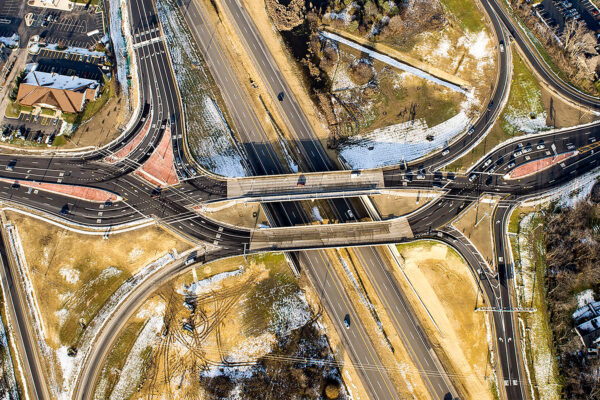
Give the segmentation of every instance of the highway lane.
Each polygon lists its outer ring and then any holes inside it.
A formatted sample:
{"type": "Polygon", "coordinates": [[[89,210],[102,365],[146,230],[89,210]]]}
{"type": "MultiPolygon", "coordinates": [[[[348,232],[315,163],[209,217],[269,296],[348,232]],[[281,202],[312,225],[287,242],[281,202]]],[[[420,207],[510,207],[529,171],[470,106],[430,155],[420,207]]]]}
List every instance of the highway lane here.
{"type": "Polygon", "coordinates": [[[482,0],[482,4],[487,8],[492,8],[499,17],[510,33],[512,37],[519,46],[530,64],[535,70],[550,86],[556,90],[563,96],[579,104],[596,110],[600,109],[600,99],[583,92],[569,84],[565,82],[555,74],[542,58],[535,47],[518,26],[505,8],[505,3],[498,0],[482,0]]]}
{"type": "MultiPolygon", "coordinates": [[[[331,171],[337,168],[329,159],[305,117],[270,53],[262,41],[252,21],[237,2],[225,1],[226,6],[233,15],[239,33],[249,54],[253,57],[255,64],[268,86],[272,96],[276,99],[279,92],[284,92],[284,99],[280,104],[282,113],[290,129],[296,136],[303,160],[311,171],[331,171]]],[[[422,371],[431,371],[420,367],[423,378],[434,397],[442,398],[449,393],[455,393],[440,365],[435,363],[430,352],[431,347],[422,340],[410,338],[421,338],[416,320],[399,291],[396,290],[390,293],[384,292],[380,293],[387,305],[386,309],[396,322],[395,328],[401,328],[401,325],[406,325],[407,329],[397,329],[417,365],[424,364],[433,368],[436,372],[430,376],[422,371]]],[[[356,221],[367,214],[360,203],[351,202],[346,199],[335,199],[330,202],[331,210],[339,221],[356,221]]],[[[290,204],[285,203],[279,206],[269,205],[272,215],[285,215],[285,218],[277,218],[279,227],[305,223],[306,218],[301,211],[296,214],[290,204]]],[[[373,252],[366,249],[357,249],[357,253],[372,263],[364,264],[366,269],[374,268],[377,272],[370,277],[381,278],[386,264],[377,252],[373,252]]],[[[314,278],[327,267],[316,260],[303,264],[315,282],[319,280],[314,278]]],[[[213,41],[209,45],[213,50],[219,45],[213,41]]],[[[378,398],[385,398],[385,393],[378,392],[378,398]]],[[[300,256],[295,258],[302,261],[310,258],[300,256]]],[[[375,280],[374,285],[380,287],[386,284],[379,285],[375,280]]],[[[339,314],[338,319],[343,319],[343,314],[339,314]]],[[[329,308],[329,312],[337,312],[329,308]]]]}
{"type": "MultiPolygon", "coordinates": [[[[21,346],[17,345],[25,353],[16,355],[22,359],[23,364],[23,372],[27,381],[26,383],[29,394],[33,394],[39,400],[50,398],[44,375],[44,371],[39,361],[39,352],[36,338],[30,327],[26,322],[29,321],[27,305],[25,295],[21,289],[20,279],[14,279],[19,274],[14,271],[14,266],[9,258],[5,241],[7,240],[5,230],[3,226],[0,241],[0,260],[1,266],[0,275],[5,295],[9,297],[4,300],[10,308],[12,314],[6,316],[13,328],[15,337],[19,340],[21,346]]],[[[19,375],[14,364],[15,369],[15,375],[19,375]]],[[[13,363],[17,360],[13,359],[13,363]]]]}
{"type": "MultiPolygon", "coordinates": [[[[159,46],[163,44],[160,42],[154,43],[147,46],[143,46],[139,47],[144,51],[148,49],[152,48],[153,53],[145,53],[145,56],[150,60],[154,59],[155,60],[162,56],[162,68],[159,72],[159,74],[163,75],[167,72],[168,61],[165,55],[164,49],[159,46]]],[[[128,189],[131,197],[132,204],[142,201],[144,202],[151,203],[153,202],[148,194],[144,196],[136,193],[137,188],[141,188],[139,180],[131,180],[128,176],[122,179],[129,184],[131,184],[132,188],[128,189]]],[[[184,207],[183,211],[181,208],[177,209],[172,203],[169,209],[173,211],[170,215],[171,215],[173,221],[177,221],[178,217],[177,210],[179,210],[179,214],[188,212],[184,207]]],[[[173,90],[162,89],[167,97],[167,91],[170,98],[170,103],[167,107],[174,107],[173,105],[176,99],[173,96],[173,90]]],[[[159,97],[159,100],[156,104],[159,111],[156,117],[158,122],[159,116],[169,116],[164,114],[161,115],[160,112],[164,106],[159,97]]],[[[81,215],[78,214],[74,219],[77,220],[82,217],[82,221],[88,222],[89,218],[89,215],[85,215],[85,213],[81,213],[81,215]]],[[[44,179],[58,179],[58,174],[49,174],[45,173],[42,177],[44,179]]],[[[142,24],[140,31],[143,35],[148,35],[148,33],[143,33],[152,25],[148,24],[142,24]]],[[[157,136],[148,136],[148,146],[151,147],[152,146],[151,139],[157,140],[157,136]]],[[[190,222],[191,226],[202,223],[201,219],[199,217],[198,220],[194,220],[193,222],[190,222]]],[[[210,238],[217,234],[216,229],[211,233],[210,238]]],[[[68,169],[76,170],[76,166],[70,165],[68,169]]],[[[181,195],[181,201],[185,201],[187,196],[181,195]]],[[[42,202],[40,208],[46,208],[46,204],[42,202]]],[[[140,148],[140,158],[144,152],[140,148]]],[[[153,211],[152,207],[148,207],[148,211],[153,211]]],[[[445,208],[441,206],[440,211],[446,210],[445,208]]],[[[157,61],[153,61],[148,63],[152,65],[157,61]]],[[[66,164],[63,170],[67,170],[66,164]]],[[[21,163],[21,159],[19,156],[19,163],[21,163]]],[[[159,130],[154,130],[158,134],[159,130]]],[[[174,86],[171,86],[171,89],[174,89],[174,86]]],[[[576,171],[576,174],[579,174],[579,171],[576,171]]],[[[146,215],[152,215],[150,212],[146,215]]],[[[157,89],[156,85],[153,90],[157,89]]],[[[287,96],[288,100],[291,96],[287,96]]],[[[177,124],[177,117],[175,121],[177,124]]],[[[55,170],[59,172],[59,169],[55,170]]],[[[13,196],[13,200],[16,198],[13,196]]],[[[58,159],[56,162],[59,163],[58,159]]],[[[217,226],[215,224],[215,229],[217,226]]],[[[157,32],[151,33],[153,34],[157,32]]]]}

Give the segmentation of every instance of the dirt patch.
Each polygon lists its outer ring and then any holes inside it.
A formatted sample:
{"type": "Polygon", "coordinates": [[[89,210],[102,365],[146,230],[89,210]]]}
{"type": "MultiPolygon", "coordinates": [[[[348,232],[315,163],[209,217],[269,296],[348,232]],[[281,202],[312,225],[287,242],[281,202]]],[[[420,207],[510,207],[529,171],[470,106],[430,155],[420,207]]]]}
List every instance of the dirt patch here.
{"type": "Polygon", "coordinates": [[[252,229],[256,228],[260,225],[268,225],[268,221],[259,203],[255,203],[237,203],[230,206],[219,209],[218,205],[202,208],[198,208],[199,213],[213,220],[220,221],[236,226],[252,229]]]}
{"type": "Polygon", "coordinates": [[[420,191],[411,196],[381,195],[374,195],[369,197],[374,203],[379,213],[383,219],[395,218],[409,213],[425,205],[435,198],[439,196],[439,193],[432,191],[420,191]]]}
{"type": "Polygon", "coordinates": [[[492,217],[497,198],[492,197],[485,195],[460,214],[452,223],[453,226],[464,234],[475,246],[486,260],[491,267],[494,267],[494,260],[492,232],[492,217]]]}
{"type": "MultiPolygon", "coordinates": [[[[110,235],[107,240],[99,236],[91,236],[81,235],[14,212],[7,212],[6,216],[17,228],[25,252],[31,280],[41,319],[46,345],[55,350],[63,349],[77,345],[87,326],[114,291],[130,277],[146,265],[170,251],[182,252],[191,247],[188,243],[181,240],[157,227],[146,228],[126,233],[110,235]]],[[[47,375],[56,379],[52,386],[62,388],[60,371],[66,366],[61,364],[58,353],[45,356],[45,369],[52,372],[47,375]]]]}
{"type": "MultiPolygon", "coordinates": [[[[126,118],[128,115],[128,111],[126,107],[126,102],[122,94],[111,96],[104,106],[97,111],[92,117],[76,129],[63,148],[69,148],[93,146],[103,146],[116,138],[122,133],[119,127],[126,122],[126,118]]],[[[114,86],[110,90],[116,90],[113,83],[108,83],[114,86]]]]}
{"type": "Polygon", "coordinates": [[[460,256],[445,245],[433,242],[416,242],[408,245],[398,245],[397,247],[404,262],[403,271],[434,320],[435,326],[410,287],[404,275],[396,268],[394,272],[409,300],[426,330],[427,334],[437,348],[437,352],[442,354],[442,363],[450,366],[450,370],[455,373],[454,378],[469,399],[494,399],[490,388],[495,378],[488,364],[489,356],[485,313],[478,313],[474,311],[482,300],[473,276],[460,256]]]}
{"type": "Polygon", "coordinates": [[[248,257],[247,262],[241,257],[222,260],[202,266],[162,286],[154,297],[142,307],[130,321],[129,332],[138,333],[136,338],[121,346],[130,350],[121,354],[121,361],[104,366],[102,379],[96,389],[96,398],[125,398],[144,399],[156,394],[178,398],[197,397],[200,392],[208,399],[227,398],[236,393],[242,398],[260,398],[261,394],[269,392],[273,398],[294,398],[301,394],[308,399],[322,398],[326,391],[339,393],[339,399],[346,398],[340,375],[325,337],[314,322],[313,315],[282,254],[267,254],[248,257]],[[324,365],[298,361],[307,358],[316,358],[325,361],[324,365]],[[112,370],[120,365],[122,373],[115,376],[112,370]],[[136,325],[141,317],[145,326],[140,330],[136,325]]]}

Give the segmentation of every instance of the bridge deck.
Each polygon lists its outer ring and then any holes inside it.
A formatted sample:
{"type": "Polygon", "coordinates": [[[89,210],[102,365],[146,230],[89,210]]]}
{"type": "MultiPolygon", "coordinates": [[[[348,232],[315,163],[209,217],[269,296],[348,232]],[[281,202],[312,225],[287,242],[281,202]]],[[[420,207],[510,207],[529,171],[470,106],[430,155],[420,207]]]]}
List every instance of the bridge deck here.
{"type": "Polygon", "coordinates": [[[403,238],[410,238],[414,236],[407,219],[403,217],[392,220],[356,223],[347,223],[327,225],[313,225],[279,228],[257,229],[252,232],[249,251],[265,249],[297,249],[313,247],[329,247],[346,246],[356,244],[377,244],[398,241],[403,238]]]}
{"type": "Polygon", "coordinates": [[[293,195],[349,191],[364,191],[384,188],[383,172],[380,168],[376,170],[348,171],[339,171],[316,173],[307,173],[284,175],[278,175],[242,178],[231,179],[227,180],[227,198],[293,195]]]}

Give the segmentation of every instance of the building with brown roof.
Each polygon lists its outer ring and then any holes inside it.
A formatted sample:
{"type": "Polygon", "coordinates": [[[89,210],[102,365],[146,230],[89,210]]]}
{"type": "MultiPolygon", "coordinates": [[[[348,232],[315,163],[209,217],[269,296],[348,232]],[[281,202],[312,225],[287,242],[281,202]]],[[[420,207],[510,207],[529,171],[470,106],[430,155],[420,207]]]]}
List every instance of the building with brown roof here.
{"type": "Polygon", "coordinates": [[[97,81],[73,76],[60,75],[55,73],[49,73],[37,71],[33,71],[28,73],[19,87],[17,95],[17,102],[24,106],[39,107],[59,110],[66,113],[75,113],[83,111],[86,101],[92,101],[96,99],[100,85],[97,81]]]}

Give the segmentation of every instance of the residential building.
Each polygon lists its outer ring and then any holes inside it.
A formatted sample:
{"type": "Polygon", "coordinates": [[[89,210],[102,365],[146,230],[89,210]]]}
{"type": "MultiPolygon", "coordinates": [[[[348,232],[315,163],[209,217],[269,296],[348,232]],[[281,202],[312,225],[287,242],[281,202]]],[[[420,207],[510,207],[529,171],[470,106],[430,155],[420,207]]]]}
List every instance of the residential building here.
{"type": "Polygon", "coordinates": [[[97,80],[86,79],[75,76],[67,76],[54,73],[35,71],[35,70],[28,73],[20,85],[17,96],[17,102],[22,105],[27,106],[55,109],[66,113],[75,113],[83,111],[86,101],[92,101],[96,99],[100,88],[100,84],[97,80]]]}
{"type": "Polygon", "coordinates": [[[588,348],[596,348],[600,340],[600,301],[592,301],[577,309],[572,316],[576,327],[576,331],[585,347],[588,348]]]}

